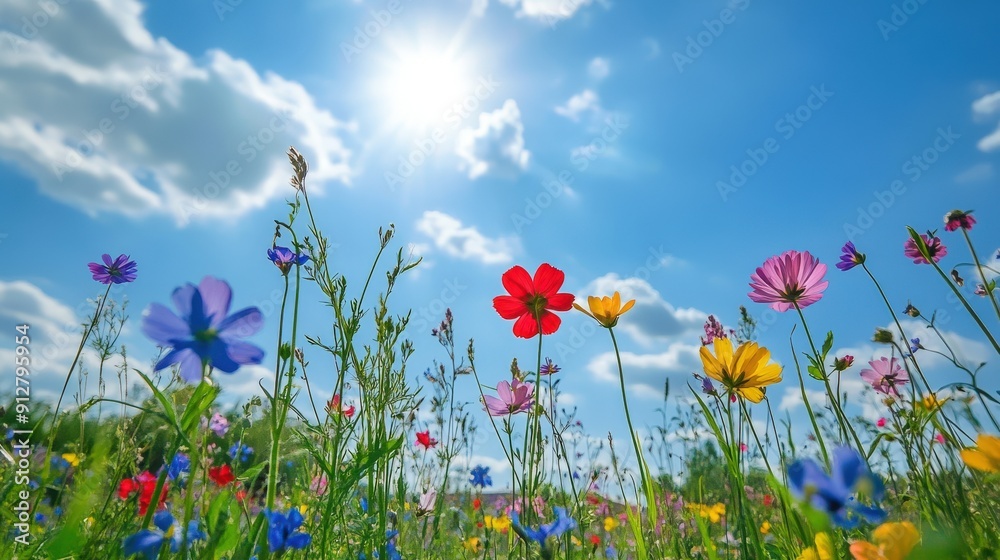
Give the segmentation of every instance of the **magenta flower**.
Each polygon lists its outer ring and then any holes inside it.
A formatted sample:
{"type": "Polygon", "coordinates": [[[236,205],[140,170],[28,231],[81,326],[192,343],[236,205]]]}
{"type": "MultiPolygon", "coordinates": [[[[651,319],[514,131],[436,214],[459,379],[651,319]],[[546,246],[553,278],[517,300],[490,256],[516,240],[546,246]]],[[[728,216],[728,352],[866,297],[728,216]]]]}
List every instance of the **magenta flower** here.
{"type": "Polygon", "coordinates": [[[129,256],[123,254],[112,260],[109,254],[102,254],[103,264],[93,262],[88,264],[93,279],[104,284],[120,284],[133,282],[136,278],[136,263],[129,260],[129,256]]]}
{"type": "MultiPolygon", "coordinates": [[[[947,250],[938,237],[931,237],[925,234],[919,234],[927,248],[930,257],[935,264],[943,257],[947,255],[947,250]]],[[[932,260],[929,260],[922,254],[918,245],[913,238],[908,238],[904,244],[904,255],[908,258],[912,259],[915,264],[930,264],[932,260]]]]}
{"type": "Polygon", "coordinates": [[[225,373],[233,373],[242,365],[261,363],[264,353],[261,348],[238,339],[255,334],[263,326],[263,317],[258,307],[248,307],[230,315],[231,287],[224,281],[208,276],[197,286],[189,283],[174,290],[171,298],[178,314],[158,303],[153,303],[144,311],[141,328],[145,335],[160,345],[172,349],[155,365],[155,370],[161,370],[173,364],[179,364],[181,377],[190,382],[201,381],[203,367],[208,365],[225,373]]]}
{"type": "Polygon", "coordinates": [[[839,261],[835,266],[842,271],[846,271],[864,263],[866,258],[866,256],[862,253],[858,252],[852,241],[848,241],[842,248],[842,254],[839,261]]]}
{"type": "Polygon", "coordinates": [[[534,386],[530,383],[523,382],[514,378],[511,383],[504,381],[499,382],[496,389],[499,398],[485,395],[483,397],[486,411],[492,416],[503,416],[527,411],[533,403],[534,386]]]}
{"type": "Polygon", "coordinates": [[[863,369],[860,373],[861,378],[870,383],[875,390],[884,394],[895,396],[900,396],[896,387],[906,384],[909,380],[908,373],[897,363],[897,359],[894,357],[890,359],[883,357],[878,360],[869,361],[870,368],[863,369]]]}
{"type": "Polygon", "coordinates": [[[208,428],[212,431],[219,437],[224,437],[229,430],[230,424],[227,418],[219,413],[217,411],[211,418],[208,423],[208,428]]]}
{"type": "Polygon", "coordinates": [[[945,230],[951,232],[960,228],[964,230],[971,230],[976,221],[970,211],[953,210],[944,216],[945,225],[945,230]]]}
{"type": "Polygon", "coordinates": [[[819,300],[828,283],[822,280],[828,268],[808,252],[787,251],[779,256],[774,256],[768,259],[752,274],[750,287],[754,290],[748,294],[751,300],[758,303],[769,303],[772,309],[783,312],[795,307],[804,308],[819,300]]]}

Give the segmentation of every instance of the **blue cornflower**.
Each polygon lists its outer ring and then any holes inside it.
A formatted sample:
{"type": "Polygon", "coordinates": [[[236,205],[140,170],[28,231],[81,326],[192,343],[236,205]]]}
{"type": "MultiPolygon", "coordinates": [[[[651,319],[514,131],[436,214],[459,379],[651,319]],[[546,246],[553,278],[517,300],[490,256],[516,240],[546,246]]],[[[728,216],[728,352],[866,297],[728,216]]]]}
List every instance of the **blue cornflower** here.
{"type": "Polygon", "coordinates": [[[368,511],[368,502],[366,498],[362,497],[361,497],[359,501],[359,505],[362,511],[362,512],[367,513],[368,511]]]}
{"type": "Polygon", "coordinates": [[[268,518],[268,539],[269,549],[272,553],[289,549],[303,549],[311,543],[311,535],[298,529],[303,525],[304,519],[299,508],[291,507],[287,514],[279,512],[265,511],[268,518]]]}
{"type": "Polygon", "coordinates": [[[617,558],[617,554],[616,550],[613,546],[609,544],[605,550],[605,558],[607,558],[612,559],[617,558]]]}
{"type": "Polygon", "coordinates": [[[308,255],[296,253],[286,247],[276,246],[267,250],[267,257],[279,268],[283,275],[287,275],[293,265],[302,265],[310,259],[308,255]]]}
{"type": "Polygon", "coordinates": [[[242,365],[261,363],[265,353],[262,349],[241,339],[257,333],[263,325],[263,315],[257,307],[248,307],[234,313],[229,313],[232,295],[229,283],[212,277],[205,277],[198,286],[189,283],[174,290],[172,300],[177,313],[158,303],[151,304],[143,313],[141,329],[145,335],[160,345],[171,349],[154,367],[158,371],[174,364],[179,365],[181,378],[189,382],[201,382],[204,366],[208,365],[225,373],[233,373],[242,365]]]}
{"type": "Polygon", "coordinates": [[[124,552],[126,558],[136,554],[141,554],[145,559],[156,560],[164,543],[169,541],[171,551],[177,552],[185,539],[189,544],[199,540],[205,540],[208,536],[200,529],[197,520],[190,521],[187,531],[181,531],[179,525],[169,511],[162,510],[153,515],[153,523],[156,529],[143,529],[128,537],[124,541],[124,552]]]}
{"type": "Polygon", "coordinates": [[[829,475],[815,462],[809,459],[800,459],[787,467],[790,488],[795,495],[807,502],[816,509],[826,512],[837,526],[850,529],[858,525],[860,517],[872,523],[879,523],[887,517],[884,511],[874,506],[866,506],[859,503],[855,495],[860,491],[869,495],[875,503],[883,497],[884,489],[881,480],[870,471],[860,455],[853,448],[841,447],[833,450],[833,466],[829,475]]]}
{"type": "Polygon", "coordinates": [[[177,479],[185,478],[190,471],[191,462],[189,456],[181,452],[177,452],[167,467],[168,476],[170,480],[179,480],[177,479]]]}
{"type": "Polygon", "coordinates": [[[470,480],[470,484],[483,488],[488,486],[492,486],[492,480],[488,473],[490,468],[480,465],[478,465],[471,470],[472,479],[470,480]]]}
{"type": "Polygon", "coordinates": [[[537,542],[544,548],[546,547],[546,542],[549,537],[558,537],[567,531],[575,528],[577,524],[572,518],[568,517],[565,509],[560,507],[555,507],[556,520],[548,524],[543,524],[537,531],[529,527],[520,526],[517,512],[512,510],[510,514],[512,524],[516,532],[525,540],[529,538],[537,542]]]}
{"type": "Polygon", "coordinates": [[[36,513],[35,516],[35,522],[39,524],[43,524],[47,521],[47,517],[42,513],[36,513]]]}
{"type": "Polygon", "coordinates": [[[229,455],[232,460],[236,460],[238,454],[240,462],[246,462],[250,460],[250,458],[254,452],[254,449],[244,444],[240,444],[234,443],[229,450],[229,455]]]}
{"type": "Polygon", "coordinates": [[[388,530],[386,533],[387,544],[386,542],[386,549],[388,560],[402,560],[402,556],[396,547],[395,541],[399,532],[396,530],[388,530]]]}
{"type": "Polygon", "coordinates": [[[916,353],[918,350],[923,348],[919,338],[913,338],[909,340],[911,342],[910,346],[910,350],[911,354],[916,353]]]}

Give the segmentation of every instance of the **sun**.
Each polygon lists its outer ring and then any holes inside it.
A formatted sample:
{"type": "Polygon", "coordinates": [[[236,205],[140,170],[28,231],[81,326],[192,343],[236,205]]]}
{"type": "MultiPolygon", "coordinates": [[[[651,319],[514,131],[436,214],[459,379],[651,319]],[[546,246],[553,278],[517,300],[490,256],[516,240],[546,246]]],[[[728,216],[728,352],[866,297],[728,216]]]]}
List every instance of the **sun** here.
{"type": "Polygon", "coordinates": [[[423,129],[440,124],[446,117],[449,107],[462,104],[475,86],[475,79],[468,70],[467,63],[463,57],[456,56],[447,49],[425,46],[415,49],[398,49],[380,65],[375,77],[373,91],[378,103],[376,110],[383,115],[386,124],[394,127],[423,129]]]}

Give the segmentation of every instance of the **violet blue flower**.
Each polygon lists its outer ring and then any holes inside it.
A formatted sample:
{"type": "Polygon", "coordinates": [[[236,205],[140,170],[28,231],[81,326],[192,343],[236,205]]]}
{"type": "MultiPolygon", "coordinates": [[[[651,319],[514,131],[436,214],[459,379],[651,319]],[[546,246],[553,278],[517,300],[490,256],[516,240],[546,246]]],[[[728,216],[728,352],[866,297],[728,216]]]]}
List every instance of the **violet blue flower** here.
{"type": "Polygon", "coordinates": [[[274,553],[288,549],[303,549],[311,543],[312,535],[298,530],[304,524],[304,519],[299,508],[291,507],[287,514],[279,512],[265,511],[268,521],[268,531],[267,536],[270,552],[274,553]]]}
{"type": "Polygon", "coordinates": [[[172,349],[154,366],[157,371],[174,364],[179,364],[181,377],[190,383],[202,380],[203,367],[207,365],[226,373],[234,373],[241,365],[260,364],[264,355],[263,349],[238,339],[254,335],[263,325],[263,316],[257,307],[245,308],[230,315],[231,289],[227,282],[208,276],[197,286],[189,283],[174,290],[172,300],[178,314],[159,303],[152,303],[143,313],[142,330],[145,335],[160,345],[172,349]]]}
{"type": "Polygon", "coordinates": [[[851,269],[858,265],[863,264],[867,257],[862,253],[858,252],[853,243],[849,241],[842,247],[842,254],[839,261],[835,266],[842,271],[846,271],[851,269]]]}
{"type": "Polygon", "coordinates": [[[881,480],[869,470],[856,450],[848,447],[839,447],[833,451],[831,474],[827,474],[817,463],[810,459],[799,459],[787,467],[790,488],[793,494],[807,502],[814,508],[828,514],[836,526],[850,529],[856,527],[862,518],[872,523],[879,523],[886,518],[886,513],[875,505],[867,506],[858,502],[856,495],[860,491],[876,502],[882,498],[884,490],[881,480]]]}
{"type": "Polygon", "coordinates": [[[287,275],[293,265],[301,265],[309,260],[309,256],[304,254],[294,252],[287,247],[275,246],[267,251],[267,256],[281,271],[283,275],[287,275]]]}
{"type": "Polygon", "coordinates": [[[106,284],[119,284],[133,282],[136,278],[136,262],[130,261],[128,255],[121,254],[116,259],[112,260],[109,254],[102,254],[103,264],[93,262],[88,264],[94,280],[106,284]]]}
{"type": "Polygon", "coordinates": [[[558,537],[567,531],[574,529],[577,525],[576,521],[568,516],[565,509],[560,507],[555,507],[556,520],[550,523],[541,525],[537,531],[529,527],[524,527],[519,524],[518,514],[516,510],[512,510],[510,513],[511,522],[516,532],[525,540],[530,539],[536,541],[544,548],[546,544],[547,539],[551,537],[558,537]]]}
{"type": "Polygon", "coordinates": [[[490,468],[482,465],[478,465],[472,469],[470,473],[472,477],[469,484],[483,488],[488,486],[492,486],[492,480],[488,473],[490,468]]]}

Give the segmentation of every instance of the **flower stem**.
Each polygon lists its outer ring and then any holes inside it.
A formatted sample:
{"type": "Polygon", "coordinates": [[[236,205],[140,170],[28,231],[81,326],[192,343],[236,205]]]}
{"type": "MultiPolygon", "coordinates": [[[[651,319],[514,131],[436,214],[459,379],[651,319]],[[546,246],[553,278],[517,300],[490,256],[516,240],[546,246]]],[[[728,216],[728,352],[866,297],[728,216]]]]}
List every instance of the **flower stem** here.
{"type": "Polygon", "coordinates": [[[1000,306],[993,294],[993,290],[989,289],[989,283],[986,279],[983,267],[973,246],[967,230],[962,227],[962,231],[974,261],[976,268],[983,283],[984,289],[987,290],[987,295],[999,319],[1000,317],[1000,306]]]}

